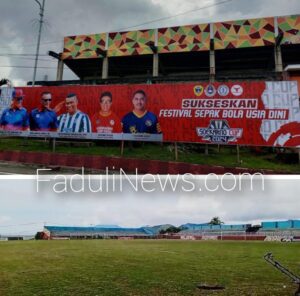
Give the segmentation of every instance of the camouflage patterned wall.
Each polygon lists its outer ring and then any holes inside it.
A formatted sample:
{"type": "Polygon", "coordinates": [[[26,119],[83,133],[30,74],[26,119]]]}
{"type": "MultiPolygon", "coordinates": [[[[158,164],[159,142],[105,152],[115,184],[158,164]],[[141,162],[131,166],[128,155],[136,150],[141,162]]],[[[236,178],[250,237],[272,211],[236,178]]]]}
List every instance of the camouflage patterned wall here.
{"type": "Polygon", "coordinates": [[[278,23],[279,31],[283,33],[284,34],[282,42],[282,44],[299,44],[300,42],[300,16],[291,16],[287,17],[279,17],[278,19],[278,23]]]}
{"type": "Polygon", "coordinates": [[[102,56],[101,51],[105,50],[105,40],[106,36],[105,32],[100,34],[86,35],[70,36],[64,38],[64,42],[63,59],[76,59],[93,58],[97,58],[102,56]]]}
{"type": "Polygon", "coordinates": [[[108,56],[124,56],[137,55],[152,54],[153,52],[150,47],[150,45],[154,45],[155,39],[155,30],[141,30],[139,31],[119,32],[113,33],[109,33],[108,46],[108,56]]]}
{"type": "Polygon", "coordinates": [[[195,25],[176,27],[166,28],[162,28],[158,29],[158,53],[183,52],[209,50],[210,42],[210,24],[203,24],[201,25],[195,25]]]}
{"type": "Polygon", "coordinates": [[[214,26],[214,39],[215,49],[237,48],[254,47],[260,46],[273,45],[275,41],[274,18],[263,18],[265,19],[260,19],[244,20],[227,22],[215,23],[214,26]]]}
{"type": "MultiPolygon", "coordinates": [[[[64,44],[63,59],[72,59],[95,58],[103,57],[103,51],[107,50],[108,57],[153,54],[152,45],[156,44],[159,53],[170,53],[196,51],[208,51],[210,46],[210,24],[201,24],[199,25],[193,25],[165,28],[122,32],[106,33],[87,35],[82,35],[65,37],[64,44]],[[157,44],[156,43],[156,33],[157,35],[157,44]]],[[[216,50],[231,48],[239,48],[275,45],[275,18],[263,18],[257,19],[222,22],[213,24],[214,46],[216,50]]],[[[292,16],[278,17],[278,31],[283,32],[284,36],[281,44],[300,44],[300,15],[296,16],[292,16]]]]}

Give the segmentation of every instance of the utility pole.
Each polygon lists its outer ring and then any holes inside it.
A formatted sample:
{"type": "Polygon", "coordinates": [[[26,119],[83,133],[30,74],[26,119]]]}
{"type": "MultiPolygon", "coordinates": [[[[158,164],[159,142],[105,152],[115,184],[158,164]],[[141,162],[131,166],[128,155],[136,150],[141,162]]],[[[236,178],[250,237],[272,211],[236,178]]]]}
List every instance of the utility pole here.
{"type": "Polygon", "coordinates": [[[34,67],[34,71],[32,85],[33,86],[35,85],[36,75],[38,61],[39,51],[40,44],[41,34],[43,23],[44,12],[45,0],[42,0],[42,5],[39,0],[34,0],[39,6],[40,10],[39,15],[40,15],[39,26],[38,38],[36,52],[35,63],[34,67]]]}

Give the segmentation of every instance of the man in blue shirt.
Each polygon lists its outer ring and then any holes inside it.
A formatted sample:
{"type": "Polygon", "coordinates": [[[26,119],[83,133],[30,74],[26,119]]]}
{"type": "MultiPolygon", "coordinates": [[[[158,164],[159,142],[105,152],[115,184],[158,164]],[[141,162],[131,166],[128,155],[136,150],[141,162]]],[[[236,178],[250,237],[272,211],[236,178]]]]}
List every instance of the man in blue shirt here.
{"type": "Polygon", "coordinates": [[[23,131],[28,130],[29,126],[29,119],[28,114],[26,109],[22,107],[22,103],[24,97],[22,89],[18,89],[14,90],[13,95],[12,102],[10,107],[5,109],[2,114],[0,120],[0,125],[1,129],[8,131],[23,131]]]}
{"type": "Polygon", "coordinates": [[[50,92],[43,92],[41,95],[41,106],[31,111],[30,116],[30,129],[33,131],[56,131],[58,127],[57,115],[56,114],[50,107],[51,101],[52,101],[52,97],[50,92]]]}
{"type": "Polygon", "coordinates": [[[159,134],[161,133],[161,129],[157,118],[155,114],[151,112],[146,110],[146,106],[147,96],[143,90],[137,90],[133,95],[132,104],[133,102],[133,111],[124,116],[122,120],[123,132],[126,133],[140,133],[159,134]]]}

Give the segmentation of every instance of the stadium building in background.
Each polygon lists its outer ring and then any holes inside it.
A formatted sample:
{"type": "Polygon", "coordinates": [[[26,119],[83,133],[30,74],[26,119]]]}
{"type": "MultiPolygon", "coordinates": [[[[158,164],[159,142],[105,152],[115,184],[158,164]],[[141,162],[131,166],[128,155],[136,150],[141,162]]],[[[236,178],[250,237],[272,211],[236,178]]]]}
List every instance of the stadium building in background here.
{"type": "MultiPolygon", "coordinates": [[[[58,58],[57,80],[37,82],[45,88],[24,88],[25,95],[31,98],[23,106],[28,110],[33,110],[39,102],[39,91],[49,91],[48,87],[52,85],[53,106],[59,106],[70,93],[80,97],[80,110],[95,120],[97,128],[82,134],[73,130],[60,129],[55,133],[42,134],[46,137],[102,140],[170,142],[264,146],[300,147],[300,111],[299,107],[300,63],[300,15],[242,20],[120,32],[101,33],[90,35],[67,36],[64,40],[64,47],[61,53],[49,52],[49,55],[58,58]],[[116,116],[109,121],[97,118],[94,111],[99,109],[99,93],[110,92],[113,97],[112,111],[116,116]],[[141,118],[136,116],[133,111],[133,94],[141,90],[144,97],[143,110],[147,113],[141,118]],[[70,81],[63,80],[63,69],[66,64],[80,79],[70,81]],[[99,133],[106,124],[110,128],[116,123],[123,124],[123,130],[116,130],[110,133],[99,133]],[[127,114],[133,114],[129,125],[127,114]],[[150,98],[147,106],[145,98],[150,98]]],[[[42,135],[31,130],[19,132],[18,136],[37,137],[42,135]]],[[[63,109],[57,108],[58,112],[63,113],[63,109]]],[[[8,131],[7,135],[17,135],[8,131]]]]}
{"type": "MultiPolygon", "coordinates": [[[[64,47],[62,53],[48,52],[58,59],[57,81],[63,81],[63,69],[66,65],[79,77],[79,81],[67,81],[62,83],[99,84],[130,83],[145,83],[187,81],[199,81],[262,80],[300,80],[300,15],[271,17],[201,24],[122,32],[116,32],[69,36],[64,38],[64,47]]],[[[55,82],[47,82],[49,86],[55,82]]],[[[37,82],[44,85],[46,82],[37,82]]]]}
{"type": "Polygon", "coordinates": [[[137,228],[124,228],[117,226],[92,226],[86,227],[64,226],[44,226],[43,232],[40,233],[40,239],[129,239],[170,239],[193,240],[240,240],[263,241],[300,241],[300,220],[290,220],[286,221],[275,221],[261,222],[260,225],[242,224],[230,224],[212,225],[208,223],[197,224],[189,223],[179,226],[176,233],[168,231],[177,227],[169,224],[153,226],[145,226],[137,228]]]}

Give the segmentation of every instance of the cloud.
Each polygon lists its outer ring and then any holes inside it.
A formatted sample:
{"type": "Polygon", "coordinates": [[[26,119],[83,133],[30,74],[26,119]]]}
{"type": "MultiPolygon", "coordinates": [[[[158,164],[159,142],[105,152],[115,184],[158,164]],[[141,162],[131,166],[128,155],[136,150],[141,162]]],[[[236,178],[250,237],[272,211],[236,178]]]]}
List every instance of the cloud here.
{"type": "MultiPolygon", "coordinates": [[[[64,1],[53,0],[46,1],[45,10],[45,25],[42,32],[39,67],[48,67],[38,69],[37,80],[42,80],[47,75],[50,80],[55,80],[57,62],[52,58],[45,56],[49,50],[61,52],[63,47],[63,37],[71,35],[88,34],[113,31],[123,27],[137,24],[161,15],[164,13],[161,9],[157,11],[157,6],[150,1],[146,2],[137,0],[125,1],[105,1],[89,0],[88,5],[84,2],[77,0],[70,0],[64,1]]],[[[14,0],[1,4],[0,19],[1,34],[0,45],[0,54],[11,53],[22,53],[31,54],[31,56],[21,57],[11,57],[1,61],[2,66],[18,66],[33,67],[34,63],[38,30],[38,24],[37,22],[39,10],[38,5],[33,1],[26,0],[22,1],[14,0]]],[[[12,79],[21,79],[25,81],[32,80],[33,68],[0,68],[0,77],[5,77],[9,76],[12,79]]],[[[65,67],[65,71],[64,75],[66,79],[76,79],[78,78],[65,67]]]]}
{"type": "Polygon", "coordinates": [[[50,187],[41,193],[36,193],[36,182],[32,180],[18,180],[18,186],[15,185],[16,180],[0,180],[1,192],[0,202],[1,206],[0,213],[0,232],[34,231],[41,230],[43,223],[58,225],[78,225],[117,224],[122,226],[133,227],[144,225],[152,225],[168,223],[179,225],[190,222],[195,223],[208,222],[213,216],[218,216],[227,223],[244,223],[253,221],[295,219],[300,218],[299,213],[300,203],[297,192],[299,192],[300,186],[299,180],[274,180],[266,180],[266,187],[264,192],[258,188],[253,192],[245,188],[242,192],[225,192],[220,190],[214,193],[192,194],[187,194],[178,190],[174,192],[159,192],[148,194],[141,192],[135,192],[128,185],[122,193],[101,193],[93,194],[89,193],[58,195],[53,192],[50,187]],[[1,227],[11,223],[18,226],[12,228],[1,227]],[[34,223],[36,224],[21,226],[25,223],[34,223]]]}
{"type": "Polygon", "coordinates": [[[242,19],[246,19],[266,17],[282,16],[286,15],[299,14],[300,12],[300,4],[298,0],[292,0],[285,4],[280,0],[254,0],[250,1],[244,0],[235,0],[229,4],[231,6],[218,6],[216,10],[215,21],[226,21],[242,19]]]}
{"type": "MultiPolygon", "coordinates": [[[[57,0],[46,1],[45,12],[45,24],[42,35],[40,54],[46,55],[49,50],[61,52],[63,45],[63,36],[117,31],[128,27],[192,10],[195,11],[184,15],[138,27],[136,28],[155,28],[163,26],[169,26],[211,22],[279,15],[300,14],[300,4],[298,0],[290,0],[287,4],[279,0],[233,0],[224,4],[199,10],[199,8],[223,2],[215,0],[175,0],[171,1],[155,0],[116,0],[106,1],[90,0],[86,1],[72,0],[61,1],[57,0]]],[[[33,67],[36,47],[38,28],[39,8],[34,0],[12,1],[2,1],[0,13],[0,53],[23,53],[32,54],[32,56],[20,57],[9,57],[1,58],[0,66],[20,66],[33,67]]],[[[16,68],[0,67],[0,77],[8,77],[14,80],[28,81],[32,80],[33,68],[16,68]]],[[[49,80],[54,80],[56,76],[56,61],[47,56],[40,56],[39,67],[47,67],[38,69],[37,80],[43,80],[47,75],[49,80]]],[[[75,75],[65,66],[64,79],[78,79],[75,75]]]]}
{"type": "Polygon", "coordinates": [[[11,221],[11,217],[3,215],[4,216],[0,216],[0,225],[2,225],[11,221]]]}

